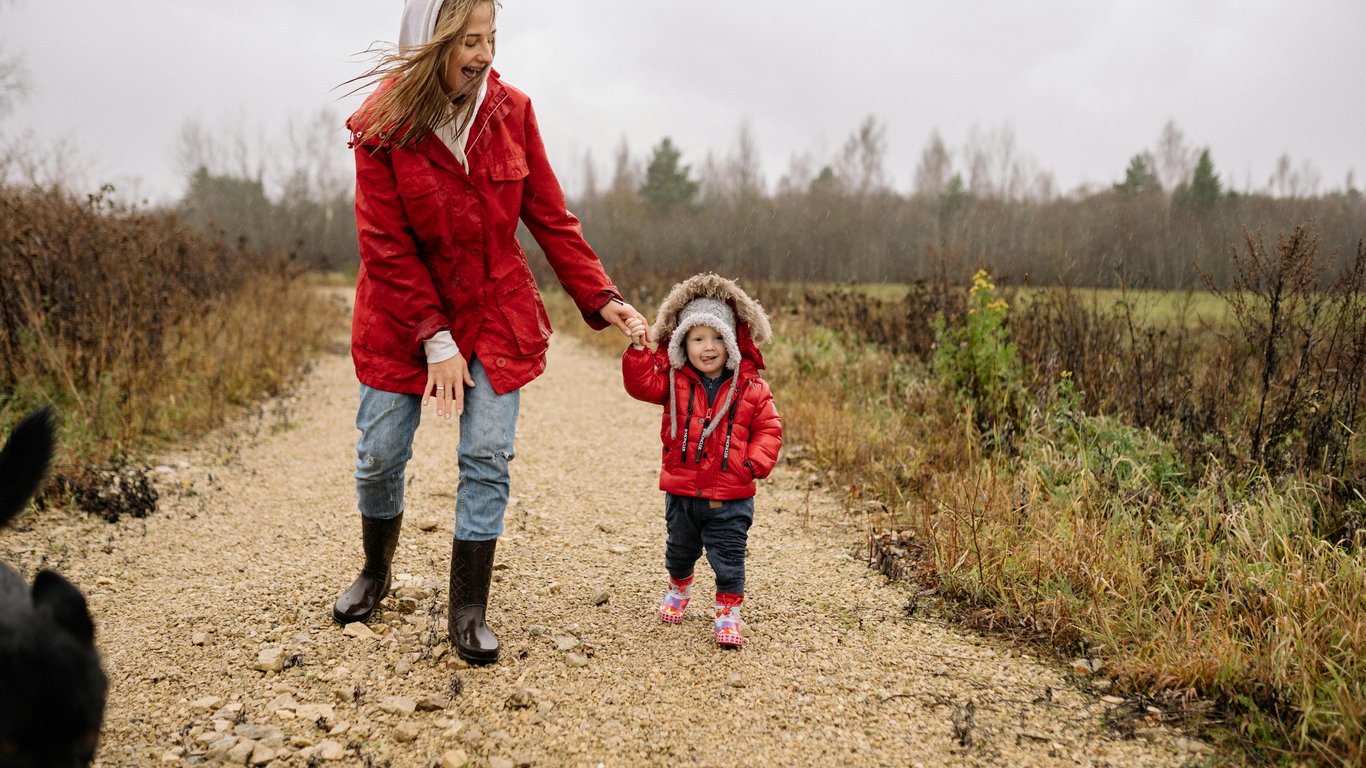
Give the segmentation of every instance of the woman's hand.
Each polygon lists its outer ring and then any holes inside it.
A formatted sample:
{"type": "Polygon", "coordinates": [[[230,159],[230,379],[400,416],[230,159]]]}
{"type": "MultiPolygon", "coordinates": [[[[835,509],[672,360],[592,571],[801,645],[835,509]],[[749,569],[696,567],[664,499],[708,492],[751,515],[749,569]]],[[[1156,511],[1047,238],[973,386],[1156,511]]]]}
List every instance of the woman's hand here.
{"type": "Polygon", "coordinates": [[[618,329],[634,343],[642,345],[651,340],[649,336],[649,327],[643,315],[631,305],[617,299],[613,299],[599,309],[599,314],[609,323],[618,329]]]}
{"type": "Polygon", "coordinates": [[[429,398],[435,398],[437,415],[449,420],[453,412],[457,417],[463,414],[463,401],[464,387],[473,387],[474,384],[463,356],[457,353],[453,358],[428,366],[428,375],[421,404],[425,407],[429,398]]]}

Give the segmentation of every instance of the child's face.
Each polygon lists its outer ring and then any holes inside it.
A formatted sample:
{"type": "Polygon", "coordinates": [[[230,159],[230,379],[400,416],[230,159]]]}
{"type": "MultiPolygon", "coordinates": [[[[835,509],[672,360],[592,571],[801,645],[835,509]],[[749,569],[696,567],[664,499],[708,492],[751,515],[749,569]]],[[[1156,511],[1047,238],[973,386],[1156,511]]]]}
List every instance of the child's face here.
{"type": "Polygon", "coordinates": [[[705,376],[712,378],[718,377],[724,368],[728,357],[724,339],[719,331],[704,325],[697,325],[689,329],[686,338],[686,351],[690,362],[705,376]]]}

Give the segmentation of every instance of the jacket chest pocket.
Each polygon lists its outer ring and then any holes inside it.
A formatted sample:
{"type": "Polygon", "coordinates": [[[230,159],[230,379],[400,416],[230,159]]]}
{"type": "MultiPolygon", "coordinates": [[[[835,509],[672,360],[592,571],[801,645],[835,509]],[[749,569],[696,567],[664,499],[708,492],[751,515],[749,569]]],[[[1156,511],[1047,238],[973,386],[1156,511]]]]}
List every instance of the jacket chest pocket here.
{"type": "Polygon", "coordinates": [[[499,208],[515,220],[520,212],[525,181],[529,174],[529,168],[524,153],[506,157],[489,165],[488,169],[490,196],[497,201],[499,208]]]}
{"type": "Polygon", "coordinates": [[[397,187],[409,224],[419,241],[427,241],[439,238],[444,230],[443,225],[446,213],[443,193],[440,182],[435,173],[405,173],[398,176],[397,187]]]}
{"type": "Polygon", "coordinates": [[[489,175],[491,180],[497,182],[511,182],[520,181],[529,175],[529,168],[525,156],[520,154],[507,157],[489,165],[489,175]]]}

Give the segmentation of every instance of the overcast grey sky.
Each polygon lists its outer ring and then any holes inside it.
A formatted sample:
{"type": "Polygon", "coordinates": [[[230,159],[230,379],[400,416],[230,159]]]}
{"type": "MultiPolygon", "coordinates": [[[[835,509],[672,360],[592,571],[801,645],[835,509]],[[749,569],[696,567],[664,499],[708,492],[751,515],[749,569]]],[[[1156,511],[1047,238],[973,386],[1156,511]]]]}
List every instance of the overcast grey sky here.
{"type": "MultiPolygon", "coordinates": [[[[584,151],[591,150],[601,180],[609,177],[612,154],[624,137],[638,159],[667,134],[683,151],[684,161],[700,168],[709,149],[719,157],[733,151],[742,121],[753,131],[770,185],[803,153],[825,164],[866,116],[873,115],[887,128],[887,168],[894,188],[907,192],[919,154],[935,129],[954,152],[962,150],[971,132],[1013,130],[1016,150],[1055,176],[1059,191],[1119,180],[1131,155],[1154,147],[1163,125],[1172,119],[1193,146],[1207,146],[1226,185],[1263,188],[1281,154],[1318,169],[1322,189],[1343,187],[1349,170],[1366,177],[1366,3],[1361,0],[1000,0],[872,0],[841,3],[783,0],[503,0],[496,67],[508,82],[531,94],[556,169],[571,189],[581,183],[584,151]]],[[[335,87],[364,69],[359,54],[376,41],[395,40],[402,0],[0,0],[0,57],[18,57],[28,71],[31,94],[0,120],[0,134],[10,138],[30,130],[39,146],[63,139],[78,148],[87,183],[110,182],[158,201],[177,197],[184,187],[174,150],[186,119],[198,120],[211,134],[279,138],[290,122],[304,123],[326,108],[337,114],[336,146],[345,146],[340,122],[360,101],[335,87]]]]}

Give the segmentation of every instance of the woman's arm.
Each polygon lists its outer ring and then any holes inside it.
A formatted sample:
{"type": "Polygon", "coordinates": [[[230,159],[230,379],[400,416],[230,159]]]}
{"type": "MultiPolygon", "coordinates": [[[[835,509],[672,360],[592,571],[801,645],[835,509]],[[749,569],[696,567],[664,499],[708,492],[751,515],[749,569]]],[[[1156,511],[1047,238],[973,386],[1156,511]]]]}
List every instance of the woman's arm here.
{"type": "Polygon", "coordinates": [[[598,312],[613,299],[621,299],[621,294],[605,272],[598,257],[584,238],[580,221],[567,209],[562,189],[549,162],[532,105],[528,102],[526,106],[525,129],[525,144],[528,174],[524,184],[520,217],[541,247],[564,290],[575,302],[586,322],[595,329],[602,329],[608,324],[598,312]]]}

